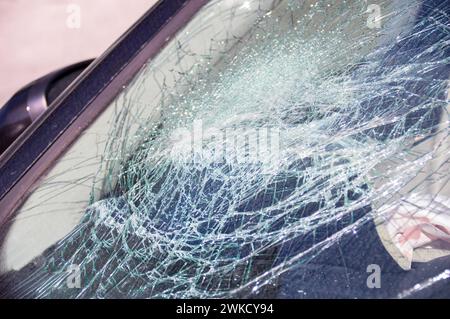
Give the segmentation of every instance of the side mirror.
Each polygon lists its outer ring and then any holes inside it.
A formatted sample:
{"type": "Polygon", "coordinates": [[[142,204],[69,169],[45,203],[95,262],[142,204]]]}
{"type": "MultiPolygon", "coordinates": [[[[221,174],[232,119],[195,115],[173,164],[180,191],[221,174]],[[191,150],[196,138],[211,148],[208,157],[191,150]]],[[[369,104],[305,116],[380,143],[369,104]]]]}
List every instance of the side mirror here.
{"type": "Polygon", "coordinates": [[[16,93],[4,106],[0,108],[0,155],[9,147],[20,134],[22,134],[29,125],[45,112],[45,111],[60,94],[72,83],[93,60],[89,60],[74,64],[50,73],[29,84],[16,93]]]}

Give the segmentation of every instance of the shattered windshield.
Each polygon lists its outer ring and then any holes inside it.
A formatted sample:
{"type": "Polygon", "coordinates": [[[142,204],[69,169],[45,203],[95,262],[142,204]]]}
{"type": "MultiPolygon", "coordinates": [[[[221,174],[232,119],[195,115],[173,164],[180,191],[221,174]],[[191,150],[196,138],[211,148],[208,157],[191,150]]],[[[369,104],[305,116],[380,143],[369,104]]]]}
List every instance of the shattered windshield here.
{"type": "Polygon", "coordinates": [[[111,106],[115,111],[94,184],[102,191],[93,193],[82,219],[72,231],[25,268],[6,277],[3,294],[16,297],[123,298],[309,298],[428,297],[450,295],[447,279],[450,275],[449,101],[448,96],[450,27],[448,4],[444,1],[307,1],[245,1],[215,0],[206,5],[156,60],[151,60],[111,106]],[[66,283],[72,266],[80,275],[81,285],[75,289],[66,283]]]}

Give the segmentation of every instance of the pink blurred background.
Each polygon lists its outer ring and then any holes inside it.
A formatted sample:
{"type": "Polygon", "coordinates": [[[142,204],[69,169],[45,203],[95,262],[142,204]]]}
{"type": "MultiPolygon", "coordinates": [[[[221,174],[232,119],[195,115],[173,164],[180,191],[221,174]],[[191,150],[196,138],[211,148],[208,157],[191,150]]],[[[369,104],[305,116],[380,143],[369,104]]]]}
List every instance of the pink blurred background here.
{"type": "Polygon", "coordinates": [[[94,58],[100,55],[154,4],[158,0],[0,0],[0,108],[18,90],[32,81],[58,68],[87,59],[94,58]]]}

